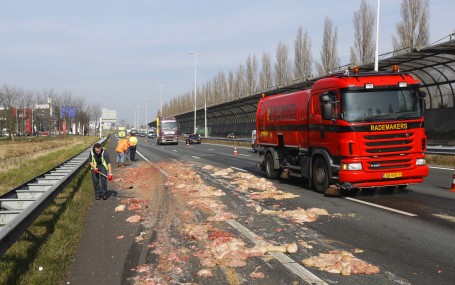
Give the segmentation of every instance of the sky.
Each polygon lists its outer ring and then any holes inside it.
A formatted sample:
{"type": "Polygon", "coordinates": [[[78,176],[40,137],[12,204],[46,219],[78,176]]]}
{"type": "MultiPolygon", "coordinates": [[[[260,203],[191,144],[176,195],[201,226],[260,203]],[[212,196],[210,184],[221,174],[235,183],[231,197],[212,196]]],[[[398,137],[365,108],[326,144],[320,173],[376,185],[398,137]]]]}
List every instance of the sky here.
{"type": "MultiPolygon", "coordinates": [[[[248,55],[255,55],[259,63],[264,52],[269,53],[274,63],[277,45],[280,41],[288,46],[291,59],[293,59],[293,47],[299,26],[308,31],[312,45],[313,61],[319,61],[325,17],[330,17],[338,30],[338,54],[342,65],[349,63],[349,49],[353,44],[353,13],[359,9],[361,0],[320,0],[316,1],[302,0],[228,0],[159,1],[153,0],[89,0],[68,1],[54,0],[0,0],[0,83],[31,91],[54,90],[58,95],[70,91],[74,97],[84,97],[86,104],[100,104],[102,108],[117,110],[117,121],[124,120],[133,125],[139,112],[139,122],[153,121],[160,107],[172,98],[193,91],[195,82],[199,87],[211,80],[221,71],[236,71],[240,64],[245,65],[248,55]]],[[[439,0],[430,0],[430,43],[436,42],[455,32],[455,23],[453,16],[455,1],[439,0]]],[[[379,54],[390,52],[396,24],[401,20],[399,0],[381,0],[380,5],[379,54]]],[[[376,12],[377,0],[367,0],[370,4],[376,12]]]]}

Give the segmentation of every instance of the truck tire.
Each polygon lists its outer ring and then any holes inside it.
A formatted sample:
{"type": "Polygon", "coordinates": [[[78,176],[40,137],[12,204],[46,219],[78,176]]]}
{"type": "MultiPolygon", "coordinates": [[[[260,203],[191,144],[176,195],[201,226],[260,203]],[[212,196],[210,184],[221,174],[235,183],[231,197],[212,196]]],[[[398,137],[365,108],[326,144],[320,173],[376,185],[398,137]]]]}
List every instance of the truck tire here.
{"type": "Polygon", "coordinates": [[[279,171],[275,170],[274,167],[274,160],[272,155],[270,152],[266,154],[265,161],[265,168],[266,176],[270,179],[277,179],[278,175],[279,175],[279,171]]]}
{"type": "Polygon", "coordinates": [[[312,178],[314,187],[317,192],[321,193],[325,193],[327,189],[329,186],[329,174],[327,164],[324,158],[320,157],[318,157],[315,161],[312,168],[312,178]]]}

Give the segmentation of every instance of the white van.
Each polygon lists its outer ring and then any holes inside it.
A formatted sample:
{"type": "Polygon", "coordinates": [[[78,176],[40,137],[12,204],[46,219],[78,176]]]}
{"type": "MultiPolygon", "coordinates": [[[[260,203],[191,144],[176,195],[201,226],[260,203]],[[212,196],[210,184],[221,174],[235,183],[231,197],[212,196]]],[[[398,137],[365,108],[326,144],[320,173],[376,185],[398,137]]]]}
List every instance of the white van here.
{"type": "Polygon", "coordinates": [[[253,152],[256,152],[255,146],[256,144],[256,130],[253,130],[251,136],[252,146],[253,152]]]}

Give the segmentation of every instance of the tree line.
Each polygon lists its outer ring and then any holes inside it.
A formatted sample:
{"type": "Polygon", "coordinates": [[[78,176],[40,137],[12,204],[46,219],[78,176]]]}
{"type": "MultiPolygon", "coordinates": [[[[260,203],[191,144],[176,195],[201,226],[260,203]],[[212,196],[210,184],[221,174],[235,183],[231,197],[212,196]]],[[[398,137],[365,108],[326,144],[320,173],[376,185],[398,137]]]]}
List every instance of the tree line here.
{"type": "Polygon", "coordinates": [[[53,89],[40,91],[26,90],[5,84],[0,89],[0,133],[5,129],[13,141],[14,139],[13,134],[24,134],[26,129],[26,122],[34,122],[32,128],[32,132],[39,132],[44,131],[51,132],[61,132],[63,121],[68,127],[75,124],[78,128],[78,132],[83,132],[87,133],[89,129],[89,123],[94,121],[96,126],[101,114],[101,108],[100,104],[87,104],[83,97],[74,96],[71,91],[65,91],[60,94],[56,93],[53,89]],[[67,113],[61,113],[60,109],[64,106],[76,107],[75,117],[71,116],[67,113]],[[34,108],[38,105],[48,105],[51,111],[45,112],[45,114],[38,113],[39,108],[34,108]]]}
{"type": "MultiPolygon", "coordinates": [[[[301,25],[298,29],[294,43],[294,56],[291,60],[289,46],[285,43],[279,42],[276,49],[274,64],[270,53],[264,51],[259,61],[255,54],[248,56],[244,64],[240,64],[236,70],[227,72],[220,71],[210,80],[197,87],[196,93],[197,109],[203,108],[205,103],[209,106],[215,105],[262,92],[273,88],[289,85],[296,81],[308,79],[314,76],[323,76],[338,68],[340,64],[337,47],[338,37],[338,31],[330,17],[325,17],[323,38],[319,62],[315,62],[312,55],[311,39],[309,33],[301,25]]],[[[395,53],[403,53],[409,51],[414,47],[429,45],[429,0],[401,0],[401,20],[396,25],[396,34],[392,36],[392,45],[395,53]]],[[[355,11],[353,17],[354,41],[350,49],[350,60],[352,65],[359,65],[374,62],[376,16],[375,9],[365,0],[361,0],[359,10],[355,11]]],[[[171,99],[163,105],[163,116],[169,116],[189,112],[194,109],[194,89],[171,99]]],[[[161,115],[159,110],[157,116],[161,115]]]]}

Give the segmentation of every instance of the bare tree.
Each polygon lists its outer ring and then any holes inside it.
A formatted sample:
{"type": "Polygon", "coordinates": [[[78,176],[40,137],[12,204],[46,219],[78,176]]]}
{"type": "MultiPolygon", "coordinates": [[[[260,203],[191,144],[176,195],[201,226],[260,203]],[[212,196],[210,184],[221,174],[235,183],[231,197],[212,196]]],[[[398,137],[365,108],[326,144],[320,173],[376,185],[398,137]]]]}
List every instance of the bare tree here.
{"type": "Polygon", "coordinates": [[[294,61],[294,79],[301,79],[310,76],[312,72],[312,64],[311,45],[311,41],[307,31],[304,32],[302,27],[300,26],[297,33],[297,36],[294,43],[295,56],[294,61]]]}
{"type": "Polygon", "coordinates": [[[275,84],[278,86],[284,86],[290,83],[291,81],[291,66],[289,58],[289,54],[287,45],[282,42],[279,42],[278,45],[276,52],[276,61],[274,70],[275,84]]]}
{"type": "Polygon", "coordinates": [[[354,13],[353,21],[355,34],[354,46],[350,48],[351,58],[351,62],[355,64],[363,64],[374,61],[375,44],[373,35],[374,29],[374,25],[375,21],[374,14],[372,7],[368,4],[366,0],[362,0],[359,10],[354,13]]]}
{"type": "Polygon", "coordinates": [[[246,62],[246,87],[248,94],[252,94],[256,91],[257,83],[257,79],[258,65],[257,60],[255,55],[251,56],[252,55],[249,55],[246,62]]]}
{"type": "Polygon", "coordinates": [[[17,125],[17,109],[16,107],[21,95],[21,90],[17,89],[19,88],[9,86],[5,84],[0,90],[0,104],[3,108],[4,115],[5,121],[5,126],[1,126],[7,129],[10,139],[14,142],[14,134],[16,133],[17,125]]]}
{"type": "Polygon", "coordinates": [[[235,77],[233,71],[229,71],[228,77],[227,80],[228,96],[228,100],[230,100],[234,98],[235,96],[235,77]]]}
{"type": "Polygon", "coordinates": [[[392,37],[392,42],[394,50],[408,50],[416,46],[425,46],[429,44],[430,35],[429,32],[429,4],[428,0],[402,0],[401,7],[401,12],[402,20],[396,26],[397,35],[392,37]]]}
{"type": "Polygon", "coordinates": [[[240,64],[235,74],[234,83],[234,98],[239,98],[245,95],[244,90],[245,92],[245,68],[240,64]]]}
{"type": "Polygon", "coordinates": [[[332,20],[328,17],[326,17],[324,27],[323,41],[322,48],[320,53],[321,57],[321,63],[317,65],[318,74],[321,76],[328,73],[331,70],[338,66],[339,66],[339,60],[337,52],[337,28],[333,24],[332,20]]]}
{"type": "Polygon", "coordinates": [[[272,68],[271,61],[271,57],[269,53],[264,52],[262,56],[262,64],[261,71],[259,77],[259,85],[260,89],[264,91],[268,89],[273,85],[272,68]]]}

